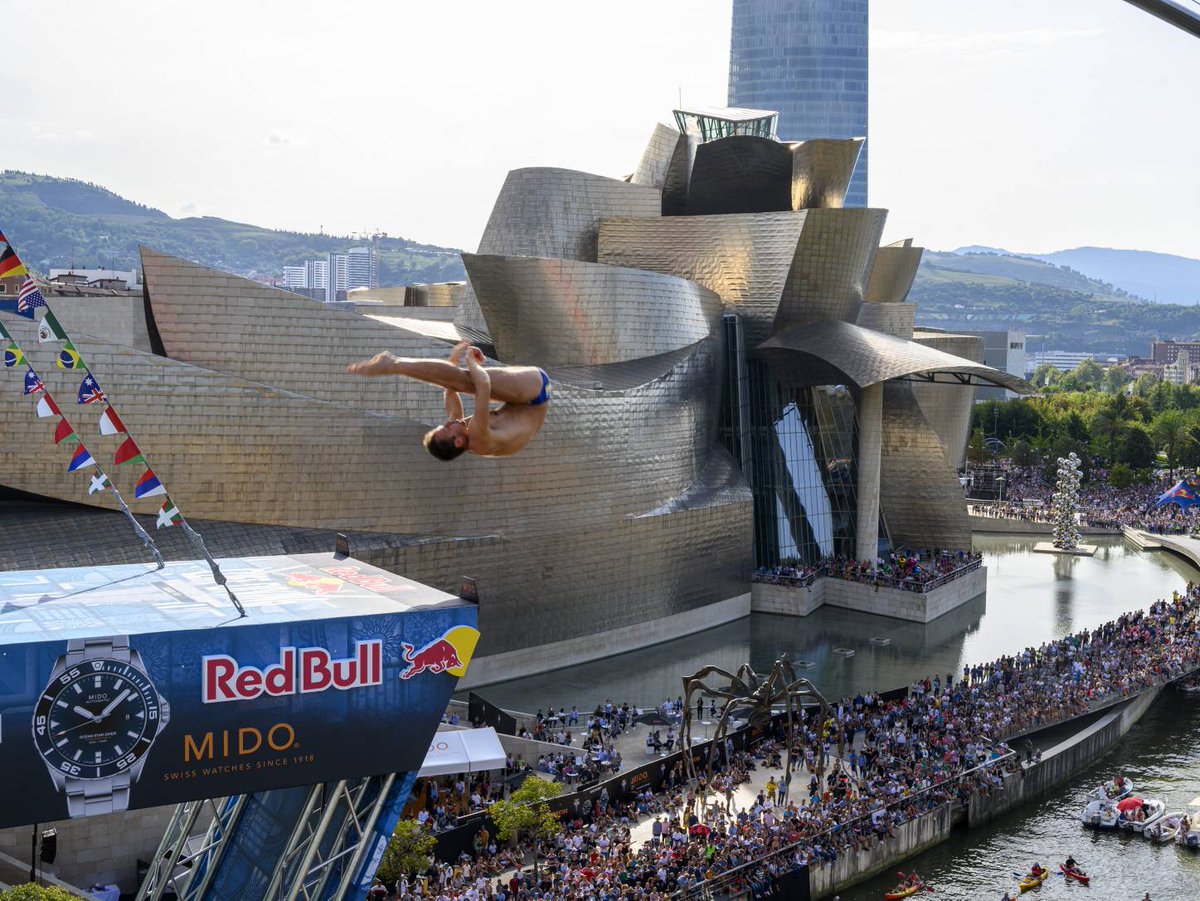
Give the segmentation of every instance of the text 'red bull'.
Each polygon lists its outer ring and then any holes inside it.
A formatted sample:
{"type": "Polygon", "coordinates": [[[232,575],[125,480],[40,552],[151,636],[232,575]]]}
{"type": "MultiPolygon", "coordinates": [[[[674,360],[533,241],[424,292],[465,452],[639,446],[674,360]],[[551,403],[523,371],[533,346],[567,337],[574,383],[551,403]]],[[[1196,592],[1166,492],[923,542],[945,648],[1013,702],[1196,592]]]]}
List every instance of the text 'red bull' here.
{"type": "Polygon", "coordinates": [[[355,651],[351,657],[335,660],[327,649],[314,647],[304,648],[285,647],[280,649],[280,661],[261,669],[254,666],[239,666],[237,660],[225,654],[202,657],[202,699],[204,703],[213,703],[252,699],[265,695],[273,697],[324,691],[330,689],[345,690],[382,684],[382,640],[374,640],[355,642],[355,651]]]}
{"type": "Polygon", "coordinates": [[[400,675],[401,680],[407,680],[425,671],[437,674],[453,668],[459,668],[463,666],[456,648],[446,638],[438,638],[419,650],[415,650],[413,645],[402,642],[403,659],[409,665],[400,675]]]}

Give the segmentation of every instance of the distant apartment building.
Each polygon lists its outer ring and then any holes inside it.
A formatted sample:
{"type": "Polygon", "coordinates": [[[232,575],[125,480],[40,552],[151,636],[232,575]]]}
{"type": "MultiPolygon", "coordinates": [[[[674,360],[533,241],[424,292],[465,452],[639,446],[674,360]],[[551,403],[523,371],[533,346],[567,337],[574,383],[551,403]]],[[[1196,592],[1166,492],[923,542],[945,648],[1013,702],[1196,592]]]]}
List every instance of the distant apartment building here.
{"type": "Polygon", "coordinates": [[[141,282],[140,273],[136,270],[119,270],[103,268],[50,268],[48,280],[55,283],[97,287],[118,290],[141,290],[141,282]]]}
{"type": "Polygon", "coordinates": [[[345,300],[346,292],[358,288],[379,288],[378,257],[374,245],[350,248],[345,254],[330,254],[324,259],[310,259],[301,266],[285,266],[283,273],[283,287],[290,291],[328,302],[345,300]]]}
{"type": "Polygon", "coordinates": [[[1084,352],[1073,352],[1053,350],[1034,353],[1031,358],[1032,369],[1036,369],[1039,365],[1047,364],[1060,371],[1065,372],[1071,371],[1084,361],[1092,361],[1094,358],[1093,354],[1084,352]]]}
{"type": "Polygon", "coordinates": [[[346,261],[346,281],[345,290],[349,291],[358,288],[366,288],[370,289],[379,288],[378,257],[372,245],[350,248],[345,255],[346,261]]]}
{"type": "MultiPolygon", "coordinates": [[[[1019,378],[1025,374],[1025,359],[1026,337],[1024,331],[1004,330],[984,330],[980,331],[964,331],[960,333],[984,338],[984,352],[983,363],[995,369],[1006,372],[1019,378]]],[[[976,389],[975,401],[999,400],[1016,397],[1014,392],[996,386],[981,386],[976,389]]]]}

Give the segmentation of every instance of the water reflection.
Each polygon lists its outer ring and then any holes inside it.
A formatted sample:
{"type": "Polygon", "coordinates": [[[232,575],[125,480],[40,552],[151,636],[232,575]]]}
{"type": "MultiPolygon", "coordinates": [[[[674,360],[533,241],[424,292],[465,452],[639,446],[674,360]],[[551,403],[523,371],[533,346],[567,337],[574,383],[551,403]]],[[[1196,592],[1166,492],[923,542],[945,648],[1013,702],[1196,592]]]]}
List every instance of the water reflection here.
{"type": "Polygon", "coordinates": [[[607,699],[650,705],[682,693],[682,677],[709,663],[731,670],[747,661],[764,671],[783,653],[814,665],[802,672],[826,694],[834,697],[868,689],[891,689],[928,675],[960,672],[964,663],[986,660],[1099,624],[1127,610],[1142,607],[1181,588],[1196,573],[1187,563],[1165,552],[1140,552],[1117,538],[1088,539],[1100,547],[1094,558],[1033,553],[1034,538],[977,535],[975,543],[989,571],[989,593],[926,625],[826,607],[807,618],[759,615],[654,647],[480,689],[481,694],[500,705],[526,711],[575,704],[582,710],[607,699]],[[849,658],[834,652],[840,647],[855,651],[849,658]],[[884,647],[871,642],[872,637],[890,640],[884,647]]]}

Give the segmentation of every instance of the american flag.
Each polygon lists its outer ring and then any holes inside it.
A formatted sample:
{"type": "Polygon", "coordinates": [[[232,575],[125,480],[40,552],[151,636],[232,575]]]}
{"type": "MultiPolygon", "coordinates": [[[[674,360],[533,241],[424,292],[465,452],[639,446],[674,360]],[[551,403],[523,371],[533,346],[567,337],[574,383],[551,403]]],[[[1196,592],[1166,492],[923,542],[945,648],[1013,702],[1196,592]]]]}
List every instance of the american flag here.
{"type": "Polygon", "coordinates": [[[89,404],[103,400],[105,397],[104,393],[93,377],[89,373],[82,382],[78,394],[78,404],[89,404]]]}
{"type": "Polygon", "coordinates": [[[21,285],[18,294],[17,311],[22,313],[31,311],[37,307],[47,307],[43,296],[32,279],[26,278],[21,285]]]}

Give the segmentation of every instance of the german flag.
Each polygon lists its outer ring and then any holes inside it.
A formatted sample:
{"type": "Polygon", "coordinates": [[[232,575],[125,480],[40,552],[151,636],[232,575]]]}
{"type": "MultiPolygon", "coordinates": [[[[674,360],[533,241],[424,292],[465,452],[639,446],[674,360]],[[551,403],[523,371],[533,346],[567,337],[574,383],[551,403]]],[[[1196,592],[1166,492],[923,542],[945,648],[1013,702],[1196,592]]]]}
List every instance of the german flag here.
{"type": "Polygon", "coordinates": [[[11,246],[7,246],[0,255],[0,278],[8,278],[28,275],[28,271],[13,250],[11,246]]]}

